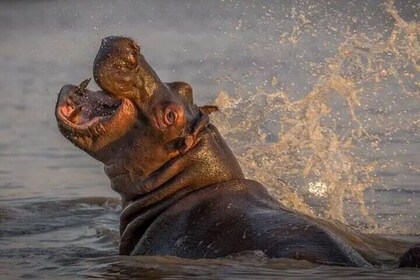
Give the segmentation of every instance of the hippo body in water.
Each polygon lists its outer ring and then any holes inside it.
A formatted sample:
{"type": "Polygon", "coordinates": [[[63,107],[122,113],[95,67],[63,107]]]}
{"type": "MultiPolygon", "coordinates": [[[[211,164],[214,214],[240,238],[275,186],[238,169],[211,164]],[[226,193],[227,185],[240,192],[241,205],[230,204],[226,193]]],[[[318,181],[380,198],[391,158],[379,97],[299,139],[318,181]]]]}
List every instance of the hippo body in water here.
{"type": "Polygon", "coordinates": [[[111,182],[111,187],[121,195],[123,207],[120,220],[120,255],[169,255],[188,258],[218,258],[245,251],[261,251],[271,258],[292,258],[316,263],[349,266],[366,266],[370,265],[358,252],[347,245],[322,222],[287,209],[269,195],[265,188],[256,181],[246,179],[235,157],[215,127],[209,123],[208,114],[218,109],[213,106],[198,107],[193,103],[192,88],[184,82],[163,83],[141,55],[140,48],[132,39],[123,37],[109,37],[104,39],[94,62],[94,78],[102,90],[93,92],[82,86],[66,85],[61,89],[56,108],[56,115],[60,131],[72,143],[105,164],[105,171],[111,182]]]}

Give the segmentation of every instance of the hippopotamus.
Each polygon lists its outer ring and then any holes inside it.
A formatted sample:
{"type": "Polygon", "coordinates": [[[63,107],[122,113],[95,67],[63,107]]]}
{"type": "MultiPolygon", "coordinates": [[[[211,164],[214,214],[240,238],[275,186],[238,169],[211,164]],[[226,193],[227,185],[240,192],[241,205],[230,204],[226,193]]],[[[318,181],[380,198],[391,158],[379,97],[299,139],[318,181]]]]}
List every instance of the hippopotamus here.
{"type": "MultiPolygon", "coordinates": [[[[192,86],[184,82],[162,82],[143,56],[137,43],[130,38],[115,36],[103,39],[93,65],[93,78],[102,90],[92,91],[86,88],[88,80],[79,85],[64,85],[60,91],[55,112],[60,132],[73,144],[104,164],[105,172],[110,180],[111,188],[121,195],[122,209],[120,220],[120,233],[121,237],[119,249],[121,255],[167,255],[185,258],[217,258],[248,251],[262,251],[268,258],[291,258],[321,264],[348,266],[371,266],[369,262],[324,222],[286,208],[269,194],[264,186],[254,180],[246,179],[234,155],[215,126],[210,123],[209,115],[218,109],[214,106],[198,106],[194,103],[192,86]]],[[[418,266],[420,247],[414,247],[401,258],[399,266],[418,266]]]]}

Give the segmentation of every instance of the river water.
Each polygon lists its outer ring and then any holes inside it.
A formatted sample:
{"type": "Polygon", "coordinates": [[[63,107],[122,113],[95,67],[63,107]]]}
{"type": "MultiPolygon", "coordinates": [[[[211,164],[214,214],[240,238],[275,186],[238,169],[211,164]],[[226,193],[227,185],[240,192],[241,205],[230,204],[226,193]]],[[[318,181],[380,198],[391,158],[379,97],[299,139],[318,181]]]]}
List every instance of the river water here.
{"type": "Polygon", "coordinates": [[[215,260],[188,260],[169,257],[117,257],[118,241],[119,198],[112,190],[100,164],[73,146],[59,134],[54,116],[54,107],[59,89],[66,83],[76,84],[92,75],[92,62],[103,37],[111,35],[127,35],[139,41],[146,58],[164,81],[183,80],[192,84],[197,104],[217,104],[221,110],[211,119],[219,128],[237,156],[248,177],[259,180],[285,205],[313,216],[343,223],[372,236],[384,236],[420,243],[420,94],[419,90],[420,32],[418,1],[355,1],[4,1],[0,2],[0,267],[1,279],[31,278],[50,279],[101,278],[113,279],[154,278],[245,279],[290,277],[315,279],[351,277],[356,278],[400,279],[418,278],[420,270],[398,270],[389,265],[367,269],[327,267],[289,260],[268,260],[257,252],[215,260]]]}

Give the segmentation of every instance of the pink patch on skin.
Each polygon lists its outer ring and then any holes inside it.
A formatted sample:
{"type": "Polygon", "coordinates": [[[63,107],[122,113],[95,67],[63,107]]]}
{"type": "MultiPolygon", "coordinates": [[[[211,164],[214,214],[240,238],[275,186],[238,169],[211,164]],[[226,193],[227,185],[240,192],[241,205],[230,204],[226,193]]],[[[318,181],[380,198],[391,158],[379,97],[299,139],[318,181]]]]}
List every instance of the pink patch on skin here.
{"type": "Polygon", "coordinates": [[[70,116],[74,110],[75,109],[71,106],[64,106],[60,108],[61,114],[66,117],[69,118],[67,117],[71,117],[70,116]]]}

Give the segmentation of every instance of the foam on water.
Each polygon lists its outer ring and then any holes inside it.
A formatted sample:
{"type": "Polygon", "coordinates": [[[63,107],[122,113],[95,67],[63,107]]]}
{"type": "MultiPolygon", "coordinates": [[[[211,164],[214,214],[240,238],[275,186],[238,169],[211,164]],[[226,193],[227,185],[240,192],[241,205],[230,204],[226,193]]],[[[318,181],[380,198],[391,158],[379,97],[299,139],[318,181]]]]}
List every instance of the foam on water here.
{"type": "MultiPolygon", "coordinates": [[[[287,92],[280,87],[275,76],[271,80],[272,91],[261,88],[244,95],[240,86],[232,93],[220,92],[215,102],[221,109],[221,113],[214,116],[213,121],[228,139],[247,176],[264,183],[282,203],[297,210],[313,215],[348,223],[355,223],[376,232],[380,231],[378,224],[365,202],[366,189],[379,186],[387,187],[388,183],[380,176],[380,172],[395,165],[405,165],[381,148],[387,145],[389,139],[407,131],[418,133],[420,118],[418,106],[420,99],[418,88],[420,50],[419,46],[420,26],[417,22],[407,22],[400,17],[392,1],[387,1],[383,6],[395,22],[387,34],[379,33],[369,35],[349,32],[343,36],[348,38],[339,45],[337,53],[326,60],[327,66],[324,72],[316,74],[318,78],[313,87],[300,100],[292,100],[287,92]],[[382,91],[390,86],[398,92],[391,93],[394,99],[405,98],[418,105],[408,114],[409,108],[398,108],[398,112],[388,117],[386,112],[393,110],[396,100],[381,107],[382,91]],[[376,107],[373,114],[367,114],[365,108],[371,104],[376,107]],[[378,159],[381,154],[386,154],[386,160],[378,159]],[[358,208],[351,211],[346,211],[346,207],[358,208]]],[[[299,19],[290,33],[281,34],[278,44],[296,44],[299,40],[299,35],[309,31],[316,38],[318,29],[307,18],[305,14],[296,15],[299,19]]],[[[410,164],[404,168],[419,173],[418,167],[410,164]]],[[[399,232],[405,229],[393,229],[399,232]]]]}

